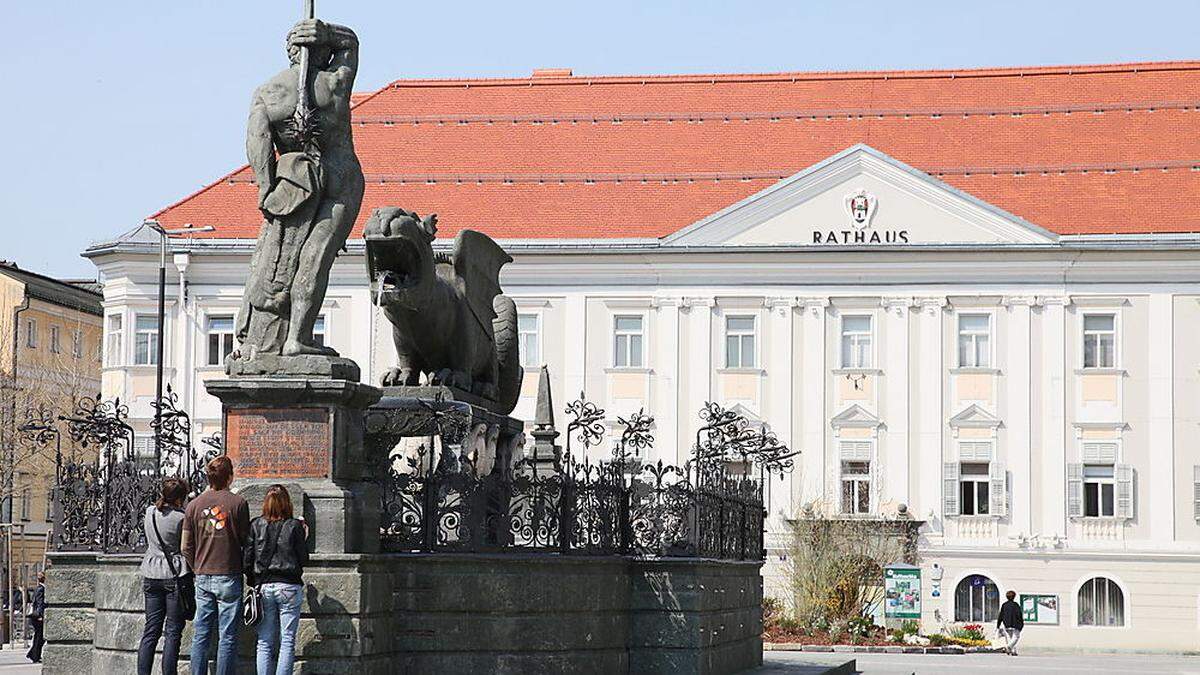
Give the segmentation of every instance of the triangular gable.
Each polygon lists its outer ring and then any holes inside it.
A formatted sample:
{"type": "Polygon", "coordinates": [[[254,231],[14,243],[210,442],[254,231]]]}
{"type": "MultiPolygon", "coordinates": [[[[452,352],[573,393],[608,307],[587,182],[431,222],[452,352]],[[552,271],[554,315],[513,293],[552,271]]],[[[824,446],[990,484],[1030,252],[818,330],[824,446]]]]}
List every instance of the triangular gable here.
{"type": "Polygon", "coordinates": [[[699,245],[886,246],[964,244],[1045,244],[1057,241],[1057,235],[972,196],[868,146],[858,144],[706,218],[664,239],[664,245],[699,245]]]}
{"type": "Polygon", "coordinates": [[[996,428],[1001,424],[1001,420],[991,413],[976,404],[972,404],[957,414],[950,418],[949,423],[950,427],[955,428],[996,428]]]}
{"type": "Polygon", "coordinates": [[[832,427],[836,429],[845,428],[877,428],[882,424],[881,420],[875,415],[858,404],[853,404],[831,419],[830,423],[832,427]]]}

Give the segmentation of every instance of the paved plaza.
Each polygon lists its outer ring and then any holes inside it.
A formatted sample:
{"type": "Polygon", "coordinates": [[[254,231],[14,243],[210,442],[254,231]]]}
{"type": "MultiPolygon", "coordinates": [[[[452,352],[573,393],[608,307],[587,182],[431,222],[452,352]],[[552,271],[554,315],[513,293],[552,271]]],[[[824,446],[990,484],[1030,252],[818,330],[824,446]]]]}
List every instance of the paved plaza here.
{"type": "Polygon", "coordinates": [[[1064,675],[1091,673],[1131,674],[1142,673],[1179,675],[1200,673],[1200,656],[1136,654],[1070,654],[1062,653],[1024,654],[1015,658],[996,654],[946,655],[900,654],[849,654],[782,652],[766,652],[763,667],[754,671],[755,675],[804,675],[820,673],[825,668],[843,663],[854,657],[859,672],[868,675],[884,675],[969,674],[973,675],[1045,673],[1064,675]]]}

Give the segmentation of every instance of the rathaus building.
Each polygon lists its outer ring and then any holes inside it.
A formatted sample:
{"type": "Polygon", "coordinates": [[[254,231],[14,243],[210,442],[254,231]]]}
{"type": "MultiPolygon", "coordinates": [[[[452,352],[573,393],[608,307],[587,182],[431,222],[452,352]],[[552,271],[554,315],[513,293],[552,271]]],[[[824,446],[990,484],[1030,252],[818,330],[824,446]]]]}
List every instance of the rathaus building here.
{"type": "MultiPolygon", "coordinates": [[[[373,207],[392,205],[439,215],[439,238],[446,246],[462,227],[484,230],[514,255],[501,280],[519,307],[522,355],[528,372],[517,416],[532,419],[537,366],[547,364],[559,403],[581,393],[617,415],[643,408],[655,418],[656,443],[645,459],[685,459],[706,399],[737,407],[801,453],[795,472],[770,487],[768,592],[785,595],[787,523],[805,513],[867,519],[906,516],[920,521],[921,612],[926,625],[991,621],[1004,591],[1040,596],[1042,616],[1024,632],[1027,645],[1131,649],[1196,649],[1200,626],[1200,62],[977,70],[593,77],[546,69],[518,79],[402,80],[355,98],[354,135],[368,183],[358,230],[335,265],[317,334],[377,380],[393,363],[389,326],[369,300],[361,227],[373,207]]],[[[204,435],[219,429],[220,405],[203,390],[234,345],[233,322],[261,218],[251,172],[244,166],[151,216],[168,228],[212,226],[214,231],[173,238],[168,258],[167,319],[161,336],[156,323],[158,242],[150,228],[119,225],[85,252],[104,278],[104,393],[128,401],[139,434],[149,433],[157,340],[165,341],[165,375],[204,435]]]]}

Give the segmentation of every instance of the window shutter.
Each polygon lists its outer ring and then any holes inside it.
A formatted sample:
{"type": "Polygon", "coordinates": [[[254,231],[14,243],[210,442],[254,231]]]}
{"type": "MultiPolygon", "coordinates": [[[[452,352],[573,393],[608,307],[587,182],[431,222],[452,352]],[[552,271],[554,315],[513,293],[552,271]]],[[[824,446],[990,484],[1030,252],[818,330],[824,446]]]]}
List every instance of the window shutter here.
{"type": "Polygon", "coordinates": [[[871,443],[867,441],[841,441],[840,446],[841,459],[845,461],[871,461],[871,443]]]}
{"type": "Polygon", "coordinates": [[[1134,506],[1133,501],[1133,466],[1126,464],[1119,464],[1115,465],[1116,495],[1115,515],[1119,518],[1129,519],[1133,517],[1134,506]]]}
{"type": "Polygon", "coordinates": [[[1083,444],[1082,451],[1082,458],[1085,463],[1114,464],[1117,459],[1117,443],[1088,442],[1083,444]]]}
{"type": "Polygon", "coordinates": [[[1005,465],[999,461],[992,461],[989,468],[990,490],[989,495],[990,499],[989,508],[990,515],[1003,517],[1007,515],[1007,475],[1005,465]]]}
{"type": "Polygon", "coordinates": [[[959,452],[961,461],[990,461],[992,456],[992,442],[980,441],[969,442],[965,441],[959,443],[959,452]]]}
{"type": "Polygon", "coordinates": [[[1194,518],[1200,522],[1200,465],[1194,465],[1194,482],[1193,486],[1194,506],[1194,518]]]}
{"type": "Polygon", "coordinates": [[[944,486],[943,503],[943,512],[944,516],[960,516],[959,493],[960,489],[959,485],[960,467],[959,462],[946,462],[943,466],[943,482],[944,486]]]}
{"type": "Polygon", "coordinates": [[[142,459],[154,457],[155,449],[152,436],[138,435],[133,438],[133,448],[135,457],[142,459]]]}
{"type": "Polygon", "coordinates": [[[1067,513],[1068,517],[1075,518],[1082,517],[1083,513],[1083,464],[1067,464],[1067,513]]]}

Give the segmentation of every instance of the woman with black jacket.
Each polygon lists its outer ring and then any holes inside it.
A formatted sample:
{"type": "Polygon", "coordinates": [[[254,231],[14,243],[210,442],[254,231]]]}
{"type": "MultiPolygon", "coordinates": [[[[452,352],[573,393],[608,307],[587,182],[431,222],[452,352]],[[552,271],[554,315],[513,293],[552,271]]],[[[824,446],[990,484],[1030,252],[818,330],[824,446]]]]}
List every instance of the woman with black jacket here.
{"type": "Polygon", "coordinates": [[[289,493],[281,484],[269,487],[264,500],[262,515],[252,521],[244,550],[244,566],[249,586],[258,586],[262,596],[263,614],[257,628],[256,667],[258,675],[284,675],[292,672],[295,655],[295,640],[303,597],[302,570],[307,561],[307,530],[304,522],[295,518],[289,493]]]}

